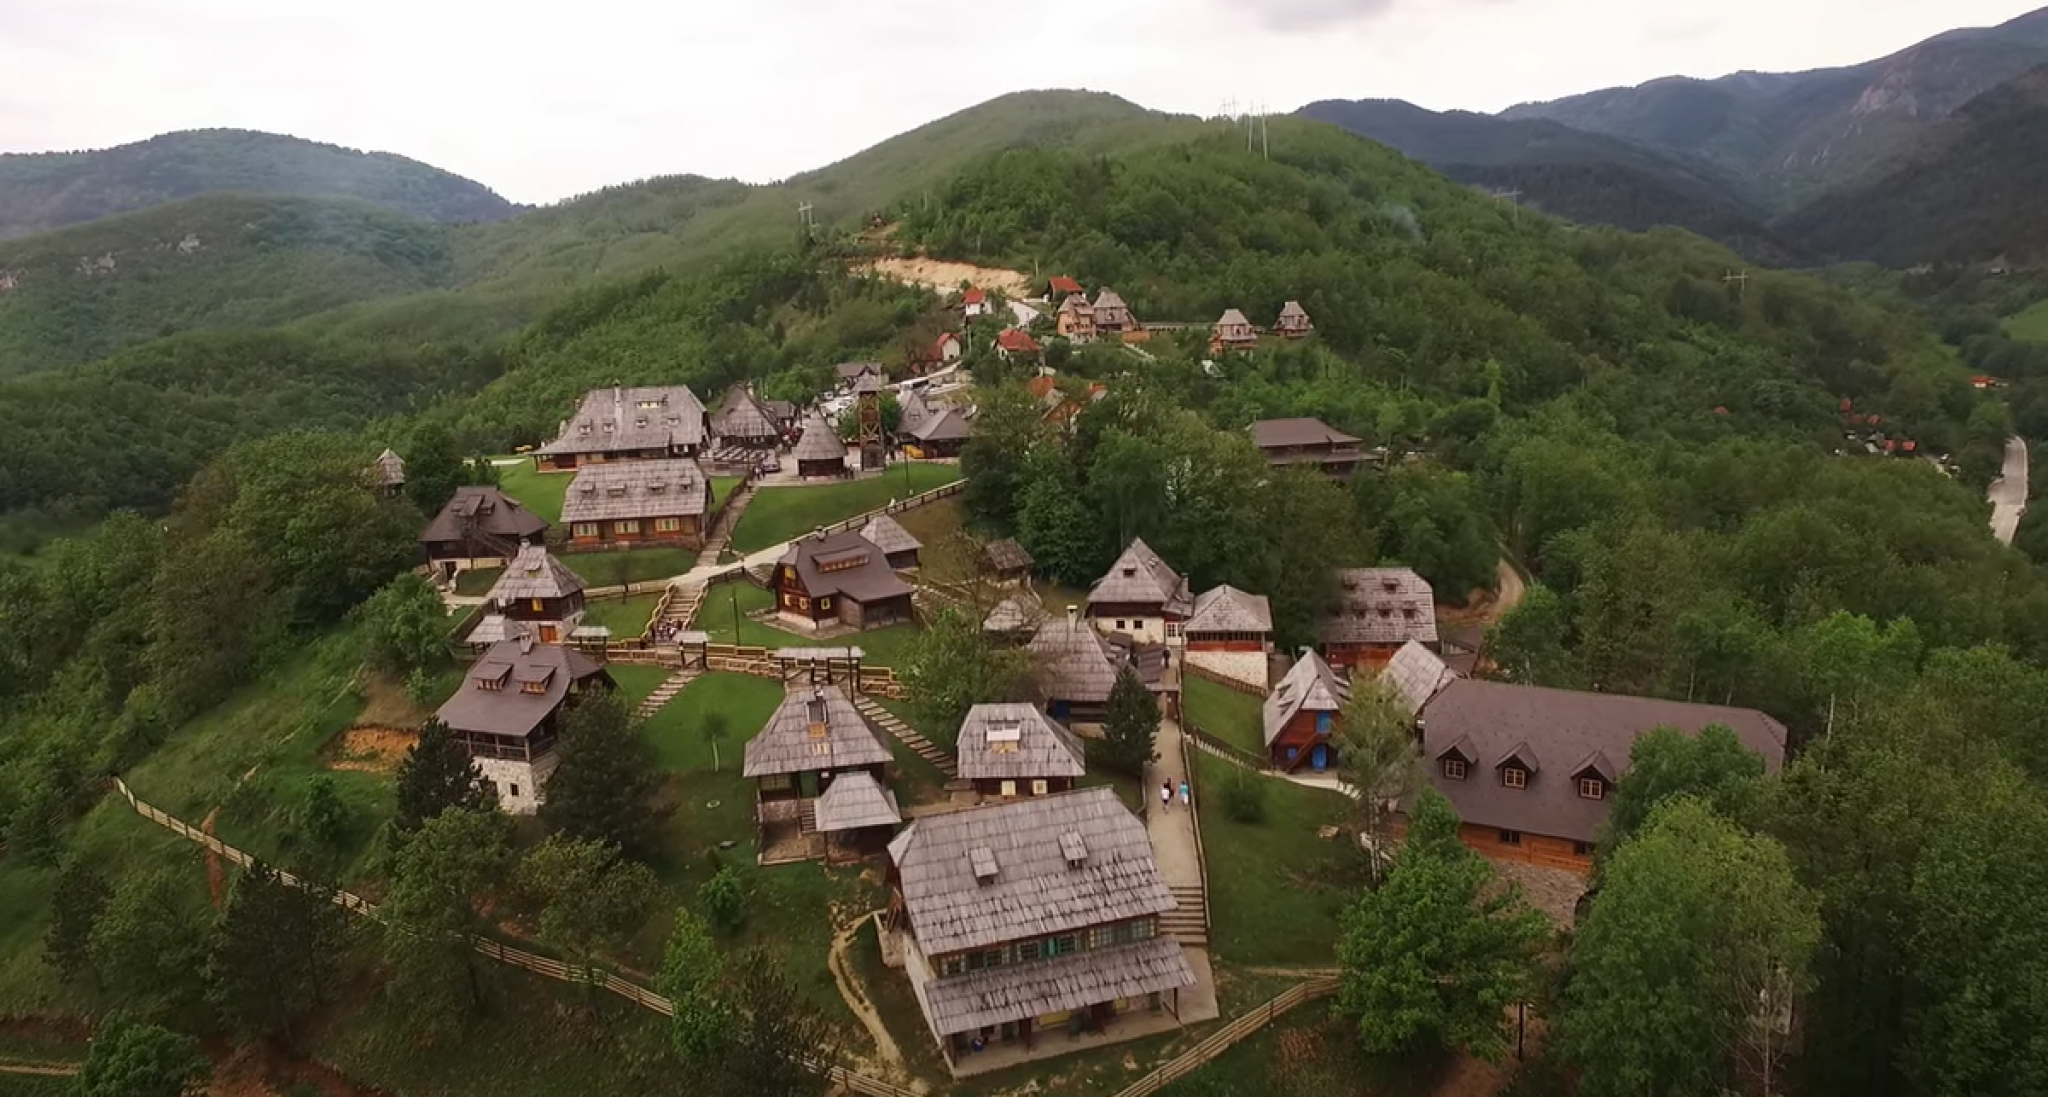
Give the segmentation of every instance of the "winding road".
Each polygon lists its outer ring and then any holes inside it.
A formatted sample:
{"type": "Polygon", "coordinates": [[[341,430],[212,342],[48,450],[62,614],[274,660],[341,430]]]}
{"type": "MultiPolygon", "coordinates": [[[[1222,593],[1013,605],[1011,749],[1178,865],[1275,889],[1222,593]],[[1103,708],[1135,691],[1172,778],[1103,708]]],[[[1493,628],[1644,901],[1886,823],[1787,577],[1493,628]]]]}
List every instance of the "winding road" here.
{"type": "Polygon", "coordinates": [[[1991,526],[1995,537],[2002,543],[2011,545],[2019,523],[2027,508],[2029,473],[2029,454],[2025,441],[2017,435],[2007,441],[2002,474],[1992,482],[1987,494],[1993,508],[1991,526]]]}

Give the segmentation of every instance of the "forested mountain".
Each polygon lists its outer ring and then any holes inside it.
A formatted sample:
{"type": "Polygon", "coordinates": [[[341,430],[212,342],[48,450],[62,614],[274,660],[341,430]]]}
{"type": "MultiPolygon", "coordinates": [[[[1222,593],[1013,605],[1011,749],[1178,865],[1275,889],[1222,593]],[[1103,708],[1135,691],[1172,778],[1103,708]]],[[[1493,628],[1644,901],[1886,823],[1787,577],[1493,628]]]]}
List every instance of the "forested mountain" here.
{"type": "Polygon", "coordinates": [[[1951,31],[1885,58],[1854,66],[1787,74],[1739,73],[1713,80],[1670,77],[1636,87],[1601,90],[1546,103],[1523,104],[1502,113],[1508,119],[1549,119],[1585,131],[1613,136],[1707,161],[1752,182],[1749,197],[1782,213],[1822,190],[1850,183],[1899,154],[1931,127],[1981,93],[2048,60],[2048,9],[2022,16],[1997,27],[1951,31]]]}
{"type": "Polygon", "coordinates": [[[2040,197],[2048,191],[2048,67],[2042,67],[1978,96],[1926,135],[1900,165],[1865,182],[1819,198],[1782,221],[1781,229],[1826,254],[1899,266],[2003,260],[2018,267],[2048,264],[2048,212],[2040,197]]]}
{"type": "Polygon", "coordinates": [[[192,330],[276,325],[365,298],[414,293],[451,282],[454,271],[449,228],[358,201],[226,193],[208,195],[42,235],[0,242],[0,377],[94,360],[145,340],[192,330]]]}
{"type": "Polygon", "coordinates": [[[1519,203],[1570,220],[1642,230],[1661,225],[1677,226],[1722,242],[1751,260],[1781,266],[1796,265],[1803,256],[1764,225],[1765,217],[1738,197],[1739,187],[1716,169],[1620,139],[1582,131],[1544,119],[1507,119],[1461,111],[1435,112],[1398,100],[1331,101],[1313,103],[1296,112],[1381,142],[1427,164],[1455,180],[1499,192],[1516,191],[1519,203]]]}
{"type": "Polygon", "coordinates": [[[0,238],[29,235],[221,191],[355,198],[422,219],[450,223],[493,220],[511,215],[518,208],[484,186],[423,163],[388,153],[359,151],[287,136],[240,130],[218,129],[172,133],[104,150],[0,155],[0,238]]]}

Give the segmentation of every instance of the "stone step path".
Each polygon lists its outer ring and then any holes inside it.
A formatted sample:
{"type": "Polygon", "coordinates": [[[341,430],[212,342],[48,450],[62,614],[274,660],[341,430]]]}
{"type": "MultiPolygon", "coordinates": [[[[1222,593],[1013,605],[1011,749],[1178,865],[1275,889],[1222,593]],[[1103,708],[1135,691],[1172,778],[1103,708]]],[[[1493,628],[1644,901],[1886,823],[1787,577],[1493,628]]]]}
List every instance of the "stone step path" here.
{"type": "Polygon", "coordinates": [[[727,500],[712,528],[697,561],[697,567],[716,567],[721,555],[730,545],[732,533],[744,511],[756,493],[757,489],[754,481],[750,480],[727,500]]]}
{"type": "Polygon", "coordinates": [[[938,769],[950,780],[957,777],[957,766],[954,758],[873,700],[864,696],[854,698],[855,707],[868,721],[902,742],[915,753],[938,769]]]}
{"type": "Polygon", "coordinates": [[[636,710],[636,715],[641,719],[649,719],[699,676],[699,671],[695,667],[677,671],[664,681],[640,703],[636,710]]]}
{"type": "Polygon", "coordinates": [[[1205,922],[1203,890],[1198,886],[1175,885],[1169,888],[1177,904],[1176,909],[1161,916],[1161,930],[1176,937],[1185,946],[1206,947],[1208,943],[1208,931],[1205,922]]]}

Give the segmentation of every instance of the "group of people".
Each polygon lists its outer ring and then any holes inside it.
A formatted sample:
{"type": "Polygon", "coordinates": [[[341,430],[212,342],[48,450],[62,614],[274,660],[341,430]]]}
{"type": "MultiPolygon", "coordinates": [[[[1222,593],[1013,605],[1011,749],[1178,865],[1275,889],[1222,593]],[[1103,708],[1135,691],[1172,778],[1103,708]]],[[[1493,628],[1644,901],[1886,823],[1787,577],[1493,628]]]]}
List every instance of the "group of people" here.
{"type": "MultiPolygon", "coordinates": [[[[1169,780],[1162,782],[1160,794],[1163,809],[1170,809],[1174,801],[1175,791],[1173,782],[1169,780]]],[[[1178,795],[1181,805],[1185,808],[1191,808],[1191,789],[1187,779],[1182,779],[1178,786],[1178,795]]]]}
{"type": "Polygon", "coordinates": [[[649,634],[654,644],[659,645],[671,645],[675,643],[675,638],[684,630],[684,622],[672,620],[664,620],[653,624],[649,634]]]}

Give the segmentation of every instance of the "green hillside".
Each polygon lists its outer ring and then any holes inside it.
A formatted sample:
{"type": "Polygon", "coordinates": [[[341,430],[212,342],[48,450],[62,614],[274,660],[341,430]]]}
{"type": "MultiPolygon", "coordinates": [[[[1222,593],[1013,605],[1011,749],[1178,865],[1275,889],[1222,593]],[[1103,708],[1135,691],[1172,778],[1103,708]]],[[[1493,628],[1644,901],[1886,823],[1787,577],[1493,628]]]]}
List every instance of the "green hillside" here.
{"type": "Polygon", "coordinates": [[[361,199],[413,217],[448,223],[492,220],[510,215],[517,208],[482,185],[422,163],[388,153],[369,153],[285,136],[241,130],[215,129],[173,133],[118,147],[88,151],[0,155],[0,238],[30,235],[221,191],[361,199]]]}
{"type": "Polygon", "coordinates": [[[193,330],[273,326],[365,298],[412,294],[448,283],[453,273],[449,229],[360,202],[238,194],[214,194],[39,236],[0,243],[0,377],[98,359],[145,340],[193,330]]]}

